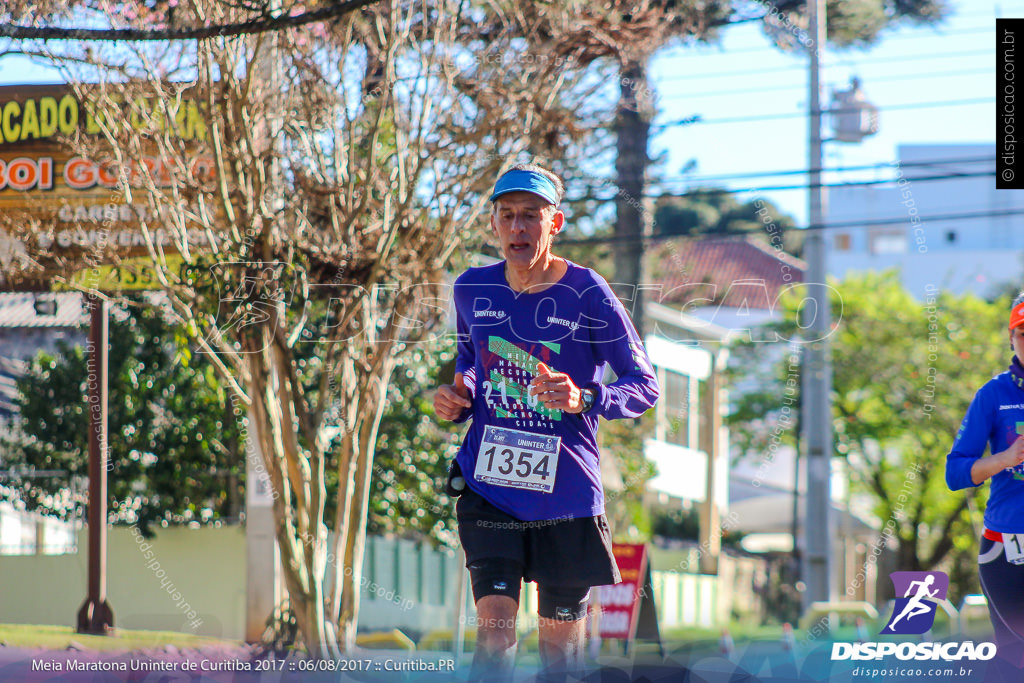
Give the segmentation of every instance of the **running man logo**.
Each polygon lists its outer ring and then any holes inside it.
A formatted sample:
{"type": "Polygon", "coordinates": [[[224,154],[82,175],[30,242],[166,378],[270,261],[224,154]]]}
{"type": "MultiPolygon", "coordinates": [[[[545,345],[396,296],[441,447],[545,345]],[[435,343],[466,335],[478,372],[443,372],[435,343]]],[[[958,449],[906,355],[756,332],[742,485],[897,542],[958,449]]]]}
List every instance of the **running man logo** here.
{"type": "Polygon", "coordinates": [[[936,601],[946,599],[949,583],[948,575],[939,571],[928,572],[898,571],[890,574],[897,596],[890,621],[880,634],[923,634],[933,626],[936,610],[936,601]]]}

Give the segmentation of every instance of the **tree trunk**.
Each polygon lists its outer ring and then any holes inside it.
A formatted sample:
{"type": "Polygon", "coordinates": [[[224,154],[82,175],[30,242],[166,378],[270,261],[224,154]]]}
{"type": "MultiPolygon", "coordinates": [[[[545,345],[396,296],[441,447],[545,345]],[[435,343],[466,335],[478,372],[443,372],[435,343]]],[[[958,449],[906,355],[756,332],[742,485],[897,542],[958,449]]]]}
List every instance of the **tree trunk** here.
{"type": "Polygon", "coordinates": [[[898,538],[897,551],[898,562],[897,569],[905,571],[922,571],[924,569],[918,555],[917,540],[916,533],[914,538],[908,539],[903,538],[902,535],[898,538]]]}
{"type": "Polygon", "coordinates": [[[358,433],[361,446],[353,455],[356,461],[352,484],[354,489],[344,526],[346,533],[344,538],[338,540],[344,542],[343,565],[352,571],[346,571],[342,587],[340,610],[338,625],[339,644],[345,652],[350,652],[355,645],[356,627],[362,583],[362,569],[364,556],[374,452],[381,419],[384,412],[388,385],[395,361],[389,355],[383,359],[382,374],[374,376],[364,396],[366,409],[362,411],[354,428],[358,433]]]}
{"type": "Polygon", "coordinates": [[[620,66],[620,98],[615,127],[617,138],[616,172],[617,176],[616,217],[614,232],[617,247],[614,251],[615,282],[622,286],[634,288],[632,311],[633,322],[639,332],[643,334],[643,287],[648,280],[644,255],[645,245],[643,239],[651,233],[651,222],[645,209],[646,169],[649,162],[648,149],[651,122],[654,113],[650,87],[648,83],[645,62],[630,59],[620,66]]]}
{"type": "Polygon", "coordinates": [[[322,462],[322,455],[300,448],[297,394],[287,371],[292,360],[287,350],[269,340],[273,335],[269,332],[260,340],[250,339],[248,354],[250,374],[248,386],[253,402],[254,430],[264,456],[264,464],[271,480],[275,518],[275,532],[280,550],[284,577],[291,607],[310,657],[323,658],[336,652],[333,634],[326,627],[324,589],[326,573],[327,529],[322,523],[325,489],[321,466],[312,466],[322,462]]]}

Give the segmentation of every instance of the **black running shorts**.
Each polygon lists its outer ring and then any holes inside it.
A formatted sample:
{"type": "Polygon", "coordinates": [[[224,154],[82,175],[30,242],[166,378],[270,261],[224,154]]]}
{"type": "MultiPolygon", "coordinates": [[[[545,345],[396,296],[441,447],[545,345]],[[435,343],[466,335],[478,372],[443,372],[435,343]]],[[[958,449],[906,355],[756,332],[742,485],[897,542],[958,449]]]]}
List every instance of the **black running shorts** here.
{"type": "Polygon", "coordinates": [[[477,561],[502,558],[522,566],[523,580],[536,582],[539,586],[564,587],[586,587],[619,583],[621,579],[612,551],[611,532],[605,515],[588,517],[526,522],[510,516],[468,487],[457,500],[456,509],[460,539],[466,554],[467,567],[477,561]]]}

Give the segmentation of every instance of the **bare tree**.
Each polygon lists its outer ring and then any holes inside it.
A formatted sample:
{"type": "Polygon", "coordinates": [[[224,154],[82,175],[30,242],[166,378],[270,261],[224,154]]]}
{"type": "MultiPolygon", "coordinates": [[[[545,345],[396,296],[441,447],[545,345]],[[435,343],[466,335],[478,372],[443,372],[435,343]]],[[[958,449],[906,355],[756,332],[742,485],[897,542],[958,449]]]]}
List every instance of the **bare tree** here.
{"type": "MultiPolygon", "coordinates": [[[[94,113],[102,143],[80,136],[68,142],[95,155],[107,154],[120,175],[120,193],[137,207],[150,268],[174,315],[201,351],[209,354],[249,417],[249,438],[258,441],[272,490],[276,530],[290,603],[310,655],[324,658],[354,646],[373,455],[389,378],[407,347],[436,335],[446,301],[445,268],[480,236],[488,189],[505,161],[527,151],[541,155],[560,134],[564,96],[576,78],[554,31],[539,36],[498,7],[485,21],[462,14],[463,4],[442,1],[429,3],[385,2],[324,24],[247,36],[216,36],[185,43],[71,45],[49,54],[94,113]],[[331,475],[337,478],[337,515],[325,518],[331,475]],[[483,28],[504,22],[511,29],[482,36],[483,28]]],[[[244,3],[192,0],[178,4],[174,20],[189,25],[234,25],[245,18],[244,3]]],[[[119,258],[112,245],[99,244],[104,261],[119,258]]],[[[22,45],[26,51],[43,51],[46,45],[22,45]]]]}

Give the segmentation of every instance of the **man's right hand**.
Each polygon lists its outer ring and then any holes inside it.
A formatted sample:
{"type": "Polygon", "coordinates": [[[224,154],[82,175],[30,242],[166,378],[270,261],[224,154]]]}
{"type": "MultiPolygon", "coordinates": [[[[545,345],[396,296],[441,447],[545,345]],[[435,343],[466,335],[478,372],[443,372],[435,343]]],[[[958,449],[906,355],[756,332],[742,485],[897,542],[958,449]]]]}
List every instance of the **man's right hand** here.
{"type": "Polygon", "coordinates": [[[463,410],[472,406],[469,390],[466,386],[462,373],[456,372],[455,377],[455,383],[450,385],[443,385],[439,387],[434,396],[434,407],[436,415],[442,419],[451,421],[455,420],[462,414],[463,410]]]}
{"type": "Polygon", "coordinates": [[[1018,435],[1015,441],[1001,454],[1006,468],[1011,468],[1024,462],[1024,437],[1018,435]]]}

